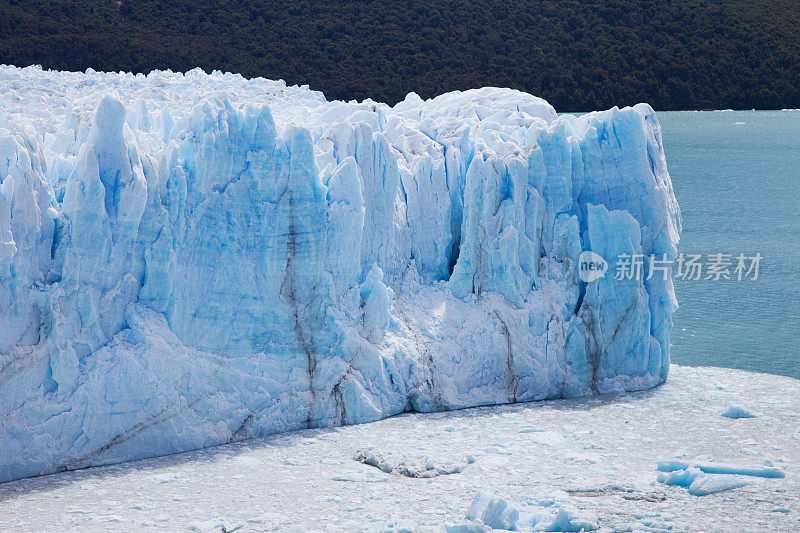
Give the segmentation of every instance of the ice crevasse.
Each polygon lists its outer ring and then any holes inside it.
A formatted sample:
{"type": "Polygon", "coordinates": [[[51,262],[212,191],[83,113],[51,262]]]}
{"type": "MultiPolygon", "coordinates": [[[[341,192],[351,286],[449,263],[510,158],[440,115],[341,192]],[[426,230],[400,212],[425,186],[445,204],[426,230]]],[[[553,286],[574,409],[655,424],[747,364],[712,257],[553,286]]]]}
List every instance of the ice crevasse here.
{"type": "Polygon", "coordinates": [[[610,261],[622,254],[675,254],[681,220],[667,170],[657,118],[649,105],[562,117],[545,101],[516,90],[492,88],[449,93],[427,101],[413,94],[393,107],[375,102],[327,102],[321,93],[284,83],[215,72],[73,73],[4,66],[0,68],[0,481],[188,450],[294,429],[366,422],[410,410],[428,411],[649,388],[667,379],[671,316],[676,307],[671,279],[618,280],[612,275],[584,284],[577,275],[577,257],[589,249],[610,261]]]}

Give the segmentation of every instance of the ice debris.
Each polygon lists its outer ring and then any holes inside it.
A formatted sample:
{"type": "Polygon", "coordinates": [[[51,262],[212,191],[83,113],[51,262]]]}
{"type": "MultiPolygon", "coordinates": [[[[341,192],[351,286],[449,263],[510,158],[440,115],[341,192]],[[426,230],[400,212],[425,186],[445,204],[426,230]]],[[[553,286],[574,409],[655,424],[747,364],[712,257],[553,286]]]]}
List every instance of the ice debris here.
{"type": "Polygon", "coordinates": [[[397,457],[389,452],[385,454],[374,450],[360,450],[353,456],[354,460],[376,468],[386,473],[415,478],[431,478],[446,475],[461,473],[467,465],[474,461],[467,457],[458,463],[437,463],[434,459],[429,457],[417,458],[404,455],[397,457]]]}
{"type": "Polygon", "coordinates": [[[762,467],[756,467],[740,466],[712,463],[694,463],[686,461],[676,460],[666,460],[657,462],[657,470],[664,472],[670,472],[678,470],[685,470],[693,467],[705,473],[714,474],[732,474],[768,478],[785,478],[785,473],[780,469],[770,465],[766,465],[762,467]]]}
{"type": "Polygon", "coordinates": [[[704,496],[750,485],[752,481],[743,477],[784,478],[786,473],[768,463],[763,467],[747,467],[710,463],[692,463],[676,460],[658,461],[657,469],[663,472],[657,476],[657,481],[669,485],[687,487],[690,494],[698,496],[704,496]]]}
{"type": "Polygon", "coordinates": [[[478,531],[503,530],[523,530],[553,532],[570,532],[593,531],[599,528],[597,517],[592,511],[580,510],[570,503],[554,497],[548,501],[529,498],[524,504],[518,505],[509,502],[502,497],[484,492],[479,492],[475,496],[466,515],[469,523],[447,527],[447,531],[457,533],[478,531]]]}
{"type": "Polygon", "coordinates": [[[708,495],[733,489],[748,485],[752,482],[737,476],[729,475],[718,475],[714,476],[708,475],[696,467],[690,467],[684,470],[678,470],[667,473],[663,473],[658,476],[657,481],[669,485],[675,485],[688,488],[688,492],[693,495],[700,496],[708,495]]]}
{"type": "Polygon", "coordinates": [[[745,418],[755,418],[756,416],[753,412],[741,406],[730,404],[725,410],[721,415],[728,418],[736,419],[745,418]]]}

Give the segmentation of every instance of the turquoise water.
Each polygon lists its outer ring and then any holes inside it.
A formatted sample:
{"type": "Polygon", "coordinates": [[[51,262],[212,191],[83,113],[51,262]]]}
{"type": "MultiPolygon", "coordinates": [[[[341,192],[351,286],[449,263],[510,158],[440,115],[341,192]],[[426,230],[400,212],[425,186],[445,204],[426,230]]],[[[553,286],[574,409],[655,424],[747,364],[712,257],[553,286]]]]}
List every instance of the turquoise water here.
{"type": "Polygon", "coordinates": [[[672,361],[679,364],[729,367],[800,377],[800,111],[752,112],[663,112],[659,114],[668,166],[683,217],[683,231],[679,252],[702,254],[729,253],[762,254],[759,279],[739,281],[674,281],[680,308],[675,314],[672,336],[672,361]]]}

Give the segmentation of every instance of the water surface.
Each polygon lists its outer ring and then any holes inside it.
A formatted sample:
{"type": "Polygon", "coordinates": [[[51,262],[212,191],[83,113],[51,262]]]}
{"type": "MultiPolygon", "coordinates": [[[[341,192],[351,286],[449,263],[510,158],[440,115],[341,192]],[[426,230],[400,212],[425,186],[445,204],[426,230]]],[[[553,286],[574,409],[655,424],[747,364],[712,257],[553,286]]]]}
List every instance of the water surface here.
{"type": "Polygon", "coordinates": [[[659,114],[668,166],[683,217],[683,232],[679,251],[706,255],[720,253],[762,255],[759,279],[752,281],[675,281],[680,308],[674,316],[672,361],[679,364],[729,367],[800,377],[800,111],[750,112],[663,112],[659,114]]]}

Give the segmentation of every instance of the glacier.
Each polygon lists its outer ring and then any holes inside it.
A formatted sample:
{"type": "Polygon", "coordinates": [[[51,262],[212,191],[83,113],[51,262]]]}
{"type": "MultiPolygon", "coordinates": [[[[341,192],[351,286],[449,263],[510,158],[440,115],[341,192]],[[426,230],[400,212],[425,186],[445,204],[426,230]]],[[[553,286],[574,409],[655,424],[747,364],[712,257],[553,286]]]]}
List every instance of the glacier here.
{"type": "Polygon", "coordinates": [[[647,104],[578,116],[558,114],[545,100],[515,90],[488,88],[449,93],[426,101],[413,93],[393,107],[377,102],[330,102],[307,87],[219,72],[78,73],[0,66],[0,481],[179,452],[295,429],[370,422],[406,411],[432,411],[651,388],[667,380],[671,317],[677,306],[670,277],[620,281],[609,275],[586,284],[578,279],[577,257],[589,249],[610,260],[625,253],[675,257],[681,218],[667,170],[657,116],[647,104]]]}

